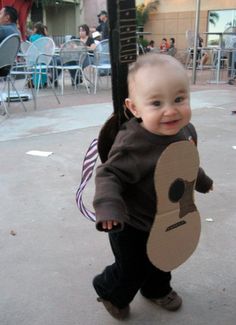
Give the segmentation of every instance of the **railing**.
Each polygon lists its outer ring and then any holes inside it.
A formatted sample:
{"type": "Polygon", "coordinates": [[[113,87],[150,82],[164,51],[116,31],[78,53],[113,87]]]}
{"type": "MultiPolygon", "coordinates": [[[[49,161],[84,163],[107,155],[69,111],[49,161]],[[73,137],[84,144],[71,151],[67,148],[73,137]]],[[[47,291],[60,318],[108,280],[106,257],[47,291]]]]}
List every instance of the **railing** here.
{"type": "Polygon", "coordinates": [[[65,43],[66,36],[64,35],[53,35],[52,37],[54,42],[56,46],[57,47],[61,47],[61,45],[65,43]]]}
{"type": "MultiPolygon", "coordinates": [[[[212,47],[208,48],[198,48],[197,63],[197,70],[203,70],[208,69],[210,72],[209,82],[218,84],[221,83],[227,83],[230,78],[235,78],[236,72],[236,48],[227,48],[212,47]],[[207,62],[204,62],[204,55],[208,56],[207,57],[207,62]]],[[[193,49],[189,47],[188,52],[186,58],[185,67],[188,69],[192,69],[193,49]]]]}

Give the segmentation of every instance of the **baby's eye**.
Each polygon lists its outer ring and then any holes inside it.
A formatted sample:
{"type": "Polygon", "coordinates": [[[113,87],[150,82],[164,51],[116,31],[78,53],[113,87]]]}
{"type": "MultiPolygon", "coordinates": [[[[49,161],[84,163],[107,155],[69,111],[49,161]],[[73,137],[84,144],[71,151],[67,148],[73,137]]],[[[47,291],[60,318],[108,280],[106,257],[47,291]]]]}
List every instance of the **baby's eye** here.
{"type": "Polygon", "coordinates": [[[175,103],[179,103],[183,101],[184,99],[184,97],[182,96],[180,96],[175,99],[175,103]]]}
{"type": "Polygon", "coordinates": [[[151,104],[154,106],[159,107],[161,104],[161,102],[159,101],[155,101],[151,104]]]}

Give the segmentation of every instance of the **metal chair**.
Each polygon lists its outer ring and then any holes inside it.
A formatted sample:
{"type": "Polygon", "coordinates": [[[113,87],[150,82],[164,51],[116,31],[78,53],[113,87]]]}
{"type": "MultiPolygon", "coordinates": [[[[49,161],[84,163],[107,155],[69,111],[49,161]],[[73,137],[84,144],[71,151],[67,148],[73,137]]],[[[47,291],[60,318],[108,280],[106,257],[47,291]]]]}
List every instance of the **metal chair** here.
{"type": "Polygon", "coordinates": [[[27,41],[22,41],[20,45],[20,49],[23,54],[27,54],[26,53],[31,44],[31,42],[30,42],[26,40],[27,41]]]}
{"type": "Polygon", "coordinates": [[[14,83],[11,78],[11,70],[15,62],[16,57],[20,47],[20,38],[18,34],[12,34],[3,40],[0,45],[0,79],[3,83],[3,91],[0,91],[0,99],[2,104],[4,108],[4,114],[10,115],[8,111],[7,106],[9,106],[10,100],[10,83],[26,112],[26,108],[22,100],[20,95],[15,86],[14,83]],[[5,96],[4,98],[4,91],[7,84],[8,89],[6,98],[5,96]],[[7,100],[8,104],[8,105],[5,104],[5,100],[7,100]]]}
{"type": "Polygon", "coordinates": [[[97,89],[98,79],[103,76],[105,75],[107,78],[107,83],[108,81],[108,76],[110,75],[111,71],[110,55],[109,48],[109,41],[107,40],[103,40],[97,45],[95,50],[94,53],[94,60],[92,65],[91,66],[93,70],[93,76],[94,90],[94,94],[96,94],[97,89]]]}
{"type": "Polygon", "coordinates": [[[65,76],[64,72],[67,70],[68,71],[72,71],[72,70],[76,71],[75,76],[73,82],[76,89],[76,80],[79,79],[77,80],[83,79],[87,92],[90,93],[89,87],[88,86],[88,82],[83,70],[83,64],[88,57],[88,53],[87,48],[84,43],[79,40],[75,39],[71,40],[70,40],[63,44],[62,48],[60,49],[59,56],[61,61],[61,65],[56,66],[55,68],[61,72],[61,93],[63,96],[64,90],[65,76]]]}
{"type": "Polygon", "coordinates": [[[27,41],[21,41],[20,46],[19,53],[18,51],[17,58],[17,67],[20,69],[24,69],[25,65],[25,56],[27,51],[31,44],[31,42],[27,41]]]}
{"type": "Polygon", "coordinates": [[[49,72],[52,69],[54,69],[53,61],[53,57],[55,50],[55,45],[52,39],[47,37],[42,37],[31,44],[25,54],[25,69],[22,71],[17,70],[17,68],[11,71],[11,75],[15,76],[20,75],[25,76],[25,84],[29,85],[31,89],[34,102],[34,106],[36,110],[36,95],[38,95],[39,89],[43,86],[42,82],[44,77],[44,79],[51,88],[59,104],[60,102],[52,84],[50,78],[48,78],[49,72]],[[34,85],[32,84],[32,80],[34,81],[34,85]]]}

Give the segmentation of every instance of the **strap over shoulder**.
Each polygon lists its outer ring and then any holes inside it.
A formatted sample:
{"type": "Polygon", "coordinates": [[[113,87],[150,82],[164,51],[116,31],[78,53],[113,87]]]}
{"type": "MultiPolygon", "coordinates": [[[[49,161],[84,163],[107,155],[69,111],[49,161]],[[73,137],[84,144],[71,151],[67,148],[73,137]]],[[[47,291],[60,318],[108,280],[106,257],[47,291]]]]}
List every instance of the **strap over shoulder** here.
{"type": "Polygon", "coordinates": [[[197,144],[197,133],[194,126],[192,126],[194,125],[190,123],[185,127],[185,131],[187,131],[188,135],[187,133],[187,138],[189,141],[193,141],[195,144],[196,146],[197,144]]]}

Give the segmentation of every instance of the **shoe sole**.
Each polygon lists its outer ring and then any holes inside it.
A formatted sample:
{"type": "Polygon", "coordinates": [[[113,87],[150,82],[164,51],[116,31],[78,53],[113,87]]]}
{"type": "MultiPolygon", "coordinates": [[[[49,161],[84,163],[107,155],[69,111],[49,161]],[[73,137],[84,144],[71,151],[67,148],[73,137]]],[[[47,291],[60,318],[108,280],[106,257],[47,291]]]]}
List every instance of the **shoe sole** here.
{"type": "Polygon", "coordinates": [[[112,317],[116,319],[121,320],[125,319],[129,317],[129,306],[122,309],[120,309],[112,304],[111,302],[103,299],[99,297],[97,299],[98,302],[104,303],[103,304],[105,308],[112,317]]]}

